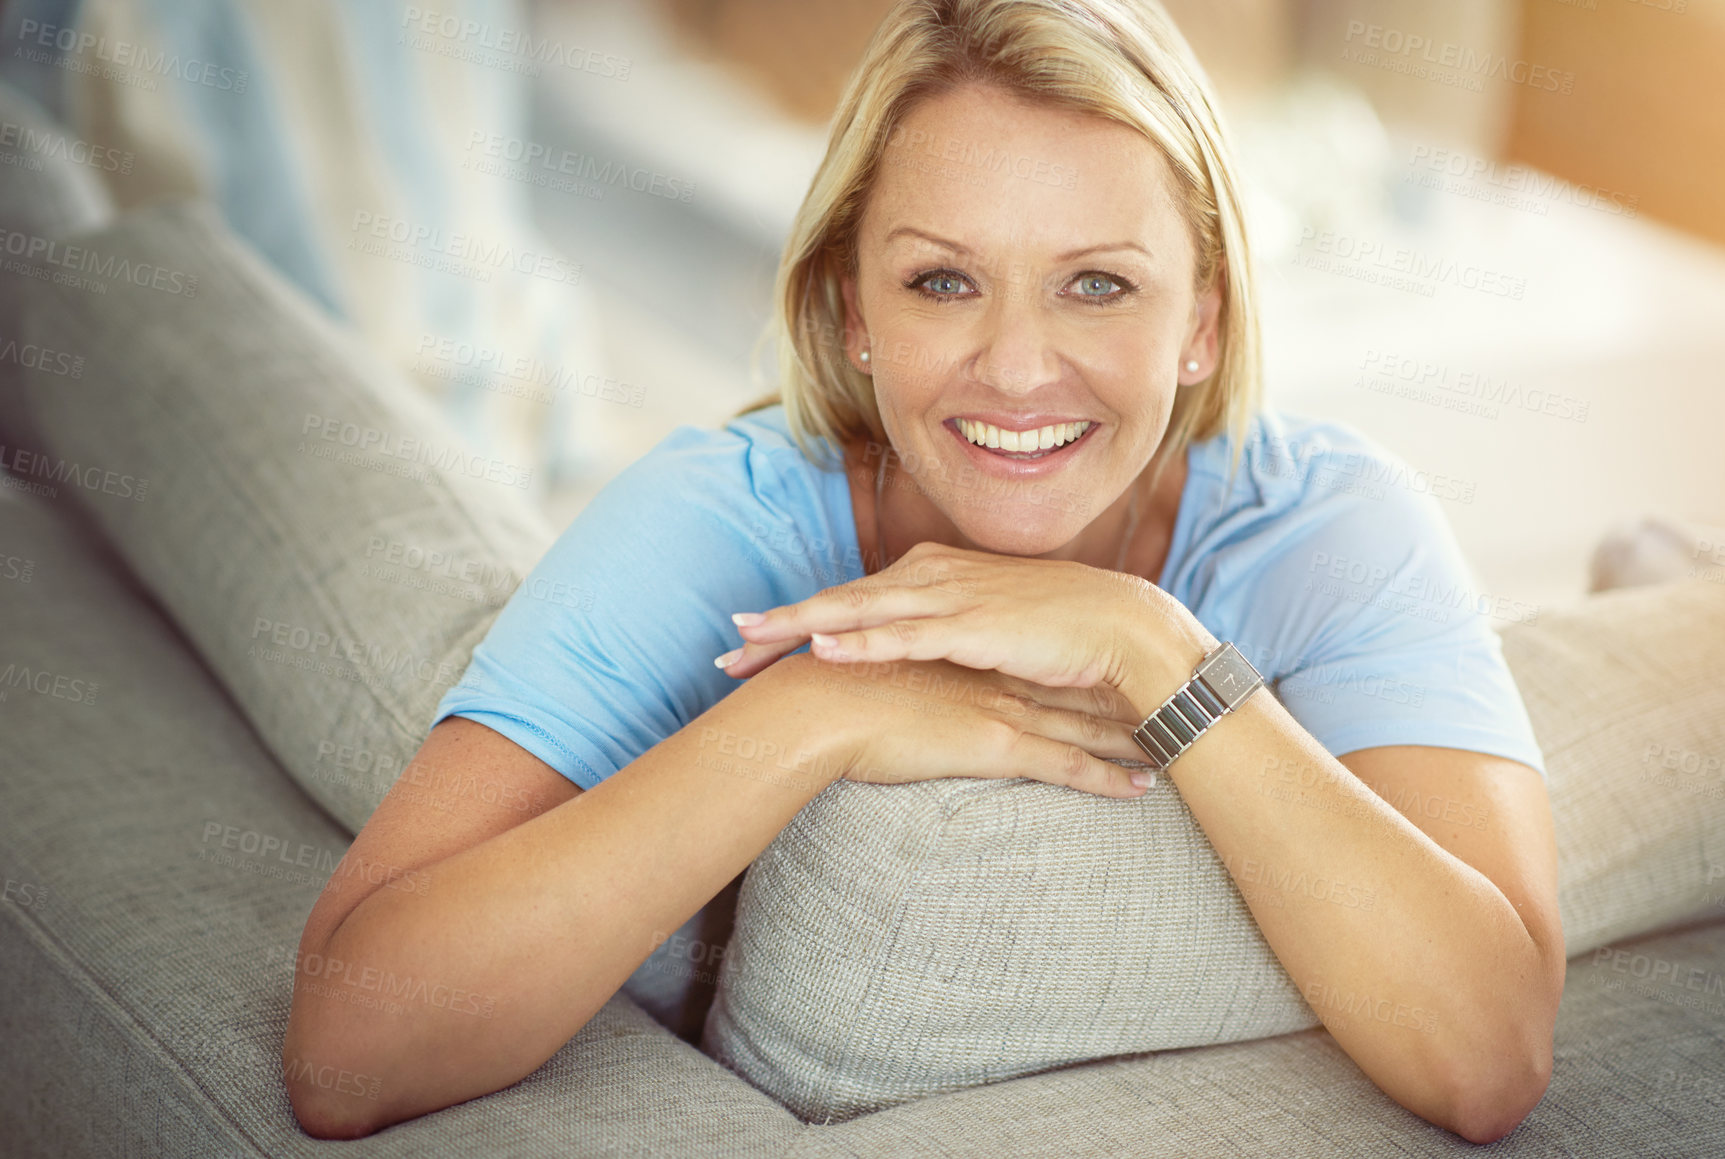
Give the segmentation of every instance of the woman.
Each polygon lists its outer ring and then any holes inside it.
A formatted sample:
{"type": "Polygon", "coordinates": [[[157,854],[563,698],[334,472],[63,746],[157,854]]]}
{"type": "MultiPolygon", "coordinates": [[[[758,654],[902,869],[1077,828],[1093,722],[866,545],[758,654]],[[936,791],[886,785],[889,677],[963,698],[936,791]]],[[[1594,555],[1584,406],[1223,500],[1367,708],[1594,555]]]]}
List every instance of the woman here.
{"type": "Polygon", "coordinates": [[[1024,776],[1114,798],[1142,795],[1161,766],[1229,867],[1251,861],[1372,885],[1392,903],[1371,910],[1247,896],[1266,939],[1343,1048],[1391,1098],[1475,1142],[1511,1131],[1545,1091],[1564,967],[1552,830],[1539,751],[1489,625],[1447,604],[1467,570],[1432,496],[1392,458],[1344,428],[1260,411],[1250,267],[1237,194],[1206,82],[1166,15],[1144,0],[910,0],[890,14],[858,67],[785,253],[779,289],[784,404],[749,409],[716,432],[682,426],[604,489],[518,591],[443,702],[414,767],[421,792],[391,791],[348,855],[421,873],[424,890],[329,888],[308,919],[284,1056],[375,1077],[375,1100],[289,1083],[301,1124],[320,1137],[350,1137],[509,1085],[548,1059],[622,986],[655,946],[743,871],[798,811],[832,781],[1024,776]],[[1180,746],[1133,735],[1226,639],[1269,680],[1180,746]],[[318,994],[303,965],[313,959],[430,981],[462,999],[373,1012],[318,994]],[[1440,1014],[1435,1034],[1336,1013],[1324,994],[1380,992],[1440,1014]],[[434,786],[468,777],[495,788],[480,811],[440,810],[434,786]],[[913,695],[869,696],[869,683],[965,689],[932,712],[913,695]]]}

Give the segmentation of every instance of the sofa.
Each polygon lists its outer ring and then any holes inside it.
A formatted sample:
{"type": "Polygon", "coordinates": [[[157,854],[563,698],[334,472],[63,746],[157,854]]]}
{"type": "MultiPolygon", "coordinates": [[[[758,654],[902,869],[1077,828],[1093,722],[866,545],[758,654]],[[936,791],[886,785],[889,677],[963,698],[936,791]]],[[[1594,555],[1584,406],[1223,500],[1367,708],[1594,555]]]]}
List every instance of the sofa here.
{"type": "MultiPolygon", "coordinates": [[[[667,941],[587,1025],[537,1071],[514,1086],[351,1142],[319,1142],[300,1131],[283,1086],[281,1050],[302,923],[336,860],[423,735],[432,707],[552,534],[523,495],[486,473],[384,463],[322,436],[325,418],[400,442],[453,447],[461,438],[415,389],[272,270],[202,205],[166,202],[114,213],[80,168],[47,158],[0,167],[0,231],[53,256],[0,272],[0,654],[0,971],[0,1135],[6,1155],[739,1156],[1443,1155],[1475,1148],[1394,1104],[1322,1030],[1092,1061],[920,1099],[836,1124],[807,1123],[698,1048],[699,1012],[659,1005],[658,980],[677,967],[667,941]],[[483,567],[414,568],[397,546],[483,567]],[[298,648],[299,633],[358,645],[298,648]]],[[[1491,1150],[1508,1155],[1725,1154],[1725,868],[1725,833],[1716,822],[1725,740],[1725,586],[1702,574],[1597,594],[1504,632],[1504,645],[1551,767],[1562,862],[1571,957],[1549,1092],[1524,1123],[1491,1150]]],[[[723,928],[730,889],[693,918],[684,932],[723,928]]]]}

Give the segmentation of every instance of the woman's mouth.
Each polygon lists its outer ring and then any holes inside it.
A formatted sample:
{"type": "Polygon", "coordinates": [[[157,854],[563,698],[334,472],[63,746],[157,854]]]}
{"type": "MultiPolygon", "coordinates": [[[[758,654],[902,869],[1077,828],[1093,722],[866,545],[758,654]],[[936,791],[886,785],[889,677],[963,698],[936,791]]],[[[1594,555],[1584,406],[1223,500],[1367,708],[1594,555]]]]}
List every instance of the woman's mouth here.
{"type": "Polygon", "coordinates": [[[1082,441],[1097,424],[1089,421],[1060,423],[1024,431],[1013,431],[975,420],[960,417],[948,420],[947,425],[973,447],[997,458],[1027,462],[1062,456],[1082,441]]]}

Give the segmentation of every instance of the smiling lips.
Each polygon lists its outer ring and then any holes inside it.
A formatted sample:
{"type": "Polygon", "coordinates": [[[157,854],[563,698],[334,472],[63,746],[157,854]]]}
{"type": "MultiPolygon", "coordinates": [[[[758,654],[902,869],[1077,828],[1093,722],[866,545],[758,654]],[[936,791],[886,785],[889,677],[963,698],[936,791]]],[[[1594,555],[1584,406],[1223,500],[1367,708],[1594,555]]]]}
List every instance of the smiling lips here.
{"type": "Polygon", "coordinates": [[[970,443],[994,452],[1002,457],[1018,459],[1037,459],[1076,442],[1095,424],[1089,421],[1064,422],[1021,431],[1002,428],[985,422],[960,417],[953,420],[960,434],[970,443]]]}

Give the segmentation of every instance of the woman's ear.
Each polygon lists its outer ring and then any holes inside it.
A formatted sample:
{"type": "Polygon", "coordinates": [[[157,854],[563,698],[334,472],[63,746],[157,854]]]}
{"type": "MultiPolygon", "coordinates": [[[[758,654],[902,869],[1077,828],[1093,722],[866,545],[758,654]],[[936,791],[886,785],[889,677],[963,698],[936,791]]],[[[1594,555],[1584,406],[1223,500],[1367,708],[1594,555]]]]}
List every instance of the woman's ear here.
{"type": "Polygon", "coordinates": [[[858,300],[856,278],[853,273],[847,272],[840,276],[840,284],[844,307],[843,334],[843,343],[846,355],[853,367],[866,374],[871,368],[861,360],[861,353],[869,347],[867,331],[858,300]]]}
{"type": "Polygon", "coordinates": [[[1180,357],[1178,380],[1182,386],[1203,381],[1213,374],[1219,360],[1219,322],[1222,298],[1226,284],[1226,267],[1220,266],[1208,289],[1200,294],[1194,304],[1192,321],[1180,357]]]}

